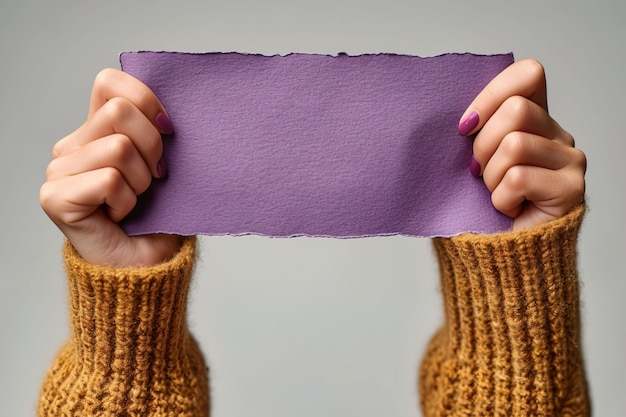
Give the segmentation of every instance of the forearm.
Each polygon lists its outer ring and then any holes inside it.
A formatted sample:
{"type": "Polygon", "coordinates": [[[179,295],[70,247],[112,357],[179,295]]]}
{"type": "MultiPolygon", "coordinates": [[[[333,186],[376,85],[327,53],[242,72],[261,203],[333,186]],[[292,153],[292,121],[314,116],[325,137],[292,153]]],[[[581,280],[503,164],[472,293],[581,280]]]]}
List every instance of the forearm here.
{"type": "Polygon", "coordinates": [[[186,318],[187,295],[195,257],[195,238],[188,238],[177,255],[168,262],[150,268],[128,269],[103,268],[86,263],[68,243],[64,248],[65,262],[69,281],[72,334],[70,338],[52,366],[43,385],[39,411],[41,416],[68,415],[170,415],[201,416],[208,415],[208,393],[207,370],[198,347],[187,329],[186,318]]]}
{"type": "Polygon", "coordinates": [[[432,340],[425,357],[420,377],[422,405],[426,416],[484,415],[531,416],[589,416],[589,405],[581,354],[578,281],[576,259],[577,237],[584,210],[582,206],[563,218],[528,231],[489,236],[465,235],[449,239],[436,239],[435,246],[439,261],[446,322],[432,340]]]}

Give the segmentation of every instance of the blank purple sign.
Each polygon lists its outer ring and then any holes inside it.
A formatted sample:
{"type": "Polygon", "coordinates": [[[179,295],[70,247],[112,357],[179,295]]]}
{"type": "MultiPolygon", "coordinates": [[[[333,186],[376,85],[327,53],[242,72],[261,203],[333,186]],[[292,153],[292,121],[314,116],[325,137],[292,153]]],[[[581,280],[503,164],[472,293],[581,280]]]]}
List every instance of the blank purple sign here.
{"type": "Polygon", "coordinates": [[[495,211],[484,183],[470,174],[471,139],[457,135],[458,120],[471,101],[490,80],[514,61],[512,54],[493,55],[449,54],[427,58],[394,54],[338,55],[295,54],[270,56],[234,53],[129,52],[121,54],[122,69],[147,84],[161,100],[174,123],[175,133],[164,137],[164,154],[169,172],[167,179],[154,181],[149,190],[140,196],[136,208],[122,223],[129,235],[159,232],[179,234],[293,236],[357,237],[387,235],[450,236],[465,232],[492,233],[510,229],[511,219],[495,211]]]}

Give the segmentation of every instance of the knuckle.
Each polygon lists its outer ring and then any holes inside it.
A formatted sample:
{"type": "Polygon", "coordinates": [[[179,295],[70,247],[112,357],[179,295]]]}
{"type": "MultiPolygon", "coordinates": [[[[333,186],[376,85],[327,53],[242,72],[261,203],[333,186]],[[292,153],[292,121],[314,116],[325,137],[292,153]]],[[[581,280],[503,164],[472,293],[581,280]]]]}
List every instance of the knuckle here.
{"type": "Polygon", "coordinates": [[[48,181],[56,177],[57,167],[56,169],[57,162],[56,164],[56,159],[50,162],[46,168],[46,180],[48,181]]]}
{"type": "Polygon", "coordinates": [[[67,213],[64,207],[62,189],[55,183],[46,182],[40,187],[39,196],[39,201],[41,207],[48,217],[56,223],[60,222],[63,223],[67,213]]]}
{"type": "Polygon", "coordinates": [[[54,197],[56,194],[53,189],[50,183],[46,182],[40,188],[39,194],[39,198],[40,204],[46,213],[49,213],[54,204],[54,197]]]}
{"type": "Polygon", "coordinates": [[[95,92],[100,92],[106,89],[109,84],[115,81],[116,70],[110,68],[106,68],[99,71],[94,80],[93,87],[95,92]]]}
{"type": "Polygon", "coordinates": [[[568,132],[564,131],[562,135],[563,136],[562,139],[564,143],[568,146],[573,147],[575,147],[575,140],[573,136],[568,132]]]}
{"type": "Polygon", "coordinates": [[[52,158],[55,159],[62,155],[63,155],[63,145],[61,141],[60,141],[56,143],[55,144],[52,149],[52,158]]]}
{"type": "Polygon", "coordinates": [[[100,186],[104,195],[123,195],[127,197],[141,193],[148,189],[151,182],[151,177],[148,172],[144,175],[136,175],[129,181],[121,171],[113,167],[108,167],[103,170],[100,180],[100,186]]]}
{"type": "Polygon", "coordinates": [[[516,156],[524,153],[527,149],[529,144],[526,135],[521,132],[515,131],[516,132],[511,132],[505,135],[500,145],[502,152],[508,157],[512,159],[516,156]]]}
{"type": "Polygon", "coordinates": [[[524,70],[529,78],[534,81],[541,82],[545,81],[545,69],[543,65],[538,60],[531,58],[521,61],[521,65],[523,65],[524,70]]]}
{"type": "Polygon", "coordinates": [[[128,136],[120,134],[112,136],[108,142],[109,151],[113,160],[121,162],[128,161],[132,155],[134,151],[134,145],[128,136]]]}
{"type": "Polygon", "coordinates": [[[60,157],[64,155],[70,151],[72,146],[69,134],[56,142],[52,147],[52,158],[55,159],[60,157]]]}
{"type": "Polygon", "coordinates": [[[120,120],[124,119],[132,114],[132,105],[127,99],[120,97],[113,97],[104,105],[104,109],[109,117],[112,121],[120,120]]]}
{"type": "Polygon", "coordinates": [[[507,190],[515,192],[522,192],[525,190],[526,186],[530,180],[528,170],[524,168],[524,166],[516,165],[509,168],[505,174],[502,182],[507,190]]]}
{"type": "Polygon", "coordinates": [[[502,105],[502,110],[506,113],[508,117],[513,118],[517,118],[519,117],[524,118],[530,114],[532,110],[532,106],[529,100],[521,96],[513,96],[506,99],[502,105]]]}
{"type": "Polygon", "coordinates": [[[123,188],[124,181],[123,177],[120,172],[115,168],[112,167],[102,168],[100,186],[101,186],[104,194],[110,194],[119,193],[123,188]]]}
{"type": "Polygon", "coordinates": [[[574,166],[575,166],[582,170],[583,173],[586,172],[587,166],[587,158],[584,152],[581,150],[577,148],[572,148],[573,158],[572,157],[573,161],[574,166]]]}

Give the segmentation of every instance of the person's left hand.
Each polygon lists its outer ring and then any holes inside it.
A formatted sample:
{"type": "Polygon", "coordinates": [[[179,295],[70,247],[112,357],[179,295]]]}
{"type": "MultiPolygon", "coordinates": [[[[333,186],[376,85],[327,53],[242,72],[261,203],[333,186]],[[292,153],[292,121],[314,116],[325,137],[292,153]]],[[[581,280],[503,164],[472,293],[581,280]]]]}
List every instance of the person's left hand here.
{"type": "Polygon", "coordinates": [[[514,63],[492,80],[472,102],[461,118],[459,133],[465,137],[477,133],[473,146],[473,157],[469,168],[474,176],[482,176],[486,185],[492,194],[492,202],[496,209],[514,219],[513,230],[525,229],[558,218],[584,201],[586,158],[583,152],[574,147],[574,138],[551,118],[547,110],[546,80],[543,66],[535,60],[528,59],[514,63]]]}

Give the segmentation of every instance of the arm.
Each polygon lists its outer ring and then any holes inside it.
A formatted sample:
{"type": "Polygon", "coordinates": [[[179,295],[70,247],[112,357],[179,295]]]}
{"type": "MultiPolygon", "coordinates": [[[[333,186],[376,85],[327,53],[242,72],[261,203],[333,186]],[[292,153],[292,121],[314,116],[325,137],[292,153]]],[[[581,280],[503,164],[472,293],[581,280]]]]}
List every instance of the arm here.
{"type": "Polygon", "coordinates": [[[118,269],[98,266],[86,262],[68,242],[64,248],[64,257],[70,291],[71,335],[50,367],[42,386],[38,410],[40,416],[85,416],[104,415],[200,417],[209,415],[208,374],[200,349],[188,330],[186,319],[187,296],[195,257],[195,238],[186,238],[176,255],[167,262],[151,267],[118,269]]]}
{"type": "Polygon", "coordinates": [[[208,376],[204,360],[197,344],[189,332],[186,320],[187,298],[195,257],[195,239],[168,235],[127,236],[117,223],[134,207],[137,195],[146,190],[153,178],[165,176],[165,167],[161,159],[161,133],[171,133],[172,127],[160,102],[146,86],[128,75],[116,70],[105,70],[96,77],[87,122],[57,143],[40,193],[42,207],[66,236],[64,255],[70,293],[71,335],[50,368],[42,386],[39,408],[39,416],[146,415],[208,416],[209,410],[208,376]]]}
{"type": "Polygon", "coordinates": [[[573,138],[548,116],[543,69],[534,61],[522,61],[510,67],[492,81],[470,106],[462,119],[460,131],[465,134],[477,133],[471,170],[477,176],[482,175],[486,185],[492,192],[494,206],[515,219],[513,231],[496,235],[465,235],[434,241],[439,263],[445,315],[445,323],[430,342],[420,372],[421,403],[425,416],[497,415],[518,416],[589,416],[590,409],[581,350],[576,244],[584,210],[584,174],[586,166],[584,154],[573,147],[573,138]],[[473,126],[463,125],[469,114],[473,126]]]}
{"type": "Polygon", "coordinates": [[[439,261],[441,285],[444,301],[445,323],[431,341],[423,361],[420,376],[421,401],[425,416],[497,415],[518,416],[589,416],[589,405],[581,352],[578,280],[576,269],[576,241],[584,210],[581,205],[564,217],[529,230],[491,236],[465,235],[449,239],[436,239],[435,246],[439,261]]]}

